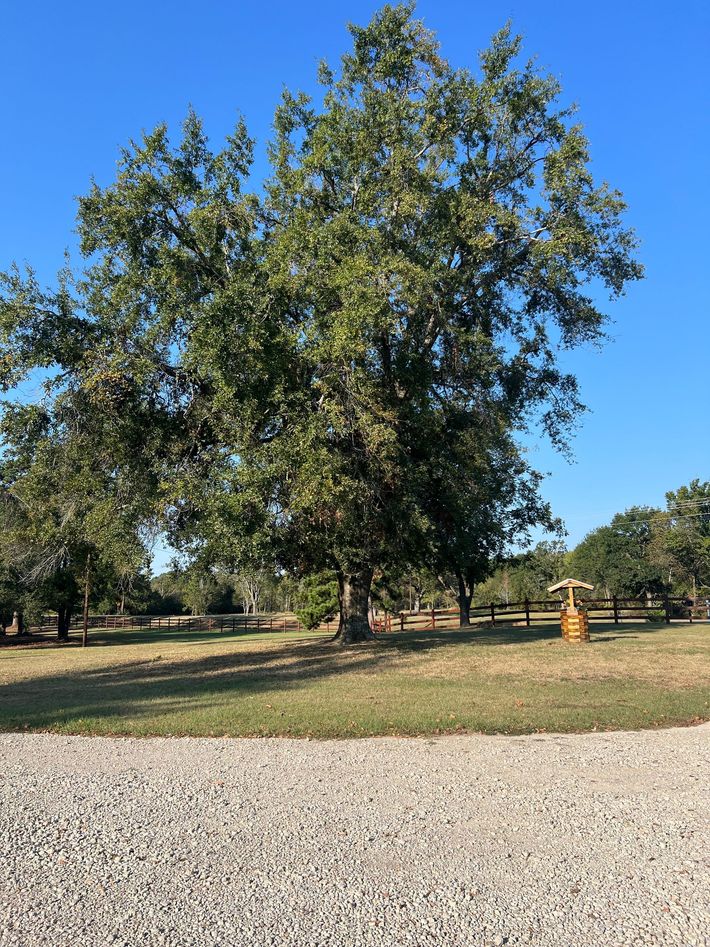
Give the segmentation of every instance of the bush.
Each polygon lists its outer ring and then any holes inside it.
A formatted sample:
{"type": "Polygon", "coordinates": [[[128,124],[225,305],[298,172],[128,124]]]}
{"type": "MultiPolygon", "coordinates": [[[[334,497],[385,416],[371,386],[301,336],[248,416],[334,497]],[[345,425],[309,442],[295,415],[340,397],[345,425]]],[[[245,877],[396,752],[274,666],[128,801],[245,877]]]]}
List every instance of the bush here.
{"type": "Polygon", "coordinates": [[[301,623],[309,630],[316,628],[324,622],[330,621],[339,611],[338,592],[338,584],[332,572],[321,572],[305,578],[299,588],[296,614],[301,623]]]}
{"type": "Polygon", "coordinates": [[[657,623],[665,621],[665,612],[661,610],[655,610],[651,609],[646,612],[646,621],[657,623]]]}

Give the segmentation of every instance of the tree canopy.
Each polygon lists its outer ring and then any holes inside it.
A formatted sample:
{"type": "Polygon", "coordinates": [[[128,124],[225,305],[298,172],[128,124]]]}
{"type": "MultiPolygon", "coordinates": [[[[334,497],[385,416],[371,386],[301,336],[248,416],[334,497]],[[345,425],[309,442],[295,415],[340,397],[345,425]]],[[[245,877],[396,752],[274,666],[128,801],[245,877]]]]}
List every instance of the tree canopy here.
{"type": "MultiPolygon", "coordinates": [[[[95,184],[79,202],[78,223],[84,266],[62,271],[56,289],[42,290],[32,272],[11,268],[2,278],[0,328],[5,388],[41,368],[52,423],[32,443],[37,457],[58,434],[67,443],[89,438],[101,460],[101,491],[114,498],[121,483],[130,483],[136,521],[158,520],[177,546],[225,567],[272,565],[297,575],[333,570],[339,587],[341,640],[368,638],[367,603],[374,569],[386,563],[403,569],[438,563],[471,579],[489,550],[549,515],[515,437],[536,423],[559,445],[582,408],[575,378],[559,368],[559,350],[603,339],[605,315],[596,302],[602,288],[616,298],[640,273],[620,194],[591,177],[587,142],[569,107],[561,106],[559,82],[520,57],[521,40],[504,27],[481,55],[478,72],[452,67],[442,56],[433,36],[406,6],[385,6],[365,27],[351,26],[352,47],[336,69],[320,65],[321,99],[286,91],[275,115],[270,175],[260,196],[245,191],[254,146],[242,121],[220,151],[211,151],[200,118],[190,112],[176,146],[163,125],[123,150],[116,180],[105,188],[95,184]]],[[[5,489],[16,491],[18,482],[8,475],[5,489]]]]}

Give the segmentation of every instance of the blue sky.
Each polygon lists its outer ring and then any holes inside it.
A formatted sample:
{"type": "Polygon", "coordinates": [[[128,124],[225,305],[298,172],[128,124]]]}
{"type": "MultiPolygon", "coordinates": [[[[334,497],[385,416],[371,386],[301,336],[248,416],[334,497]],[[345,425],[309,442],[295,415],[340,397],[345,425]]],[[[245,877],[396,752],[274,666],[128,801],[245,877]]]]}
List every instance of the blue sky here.
{"type": "MultiPolygon", "coordinates": [[[[647,277],[613,307],[612,342],[601,351],[579,351],[565,356],[565,364],[578,375],[589,412],[574,443],[575,464],[570,465],[541,440],[531,439],[532,461],[550,475],[544,492],[567,525],[571,545],[616,512],[636,503],[661,504],[665,493],[697,476],[710,480],[708,297],[706,286],[708,200],[710,15],[704,2],[601,2],[597,3],[429,1],[418,4],[418,13],[440,37],[443,54],[456,65],[475,66],[477,53],[508,18],[525,38],[525,50],[562,80],[565,100],[576,101],[591,144],[594,174],[623,190],[630,206],[628,221],[638,230],[647,277]]],[[[103,183],[111,180],[120,146],[163,119],[177,128],[189,103],[201,114],[216,146],[242,113],[258,142],[256,178],[266,170],[265,147],[273,112],[282,88],[313,90],[319,58],[335,63],[348,44],[345,22],[365,23],[379,3],[273,2],[125,2],[109,4],[69,1],[6,3],[0,35],[0,86],[4,105],[0,154],[0,266],[27,259],[47,282],[61,265],[64,247],[73,248],[74,197],[86,191],[91,175],[103,183]]]]}

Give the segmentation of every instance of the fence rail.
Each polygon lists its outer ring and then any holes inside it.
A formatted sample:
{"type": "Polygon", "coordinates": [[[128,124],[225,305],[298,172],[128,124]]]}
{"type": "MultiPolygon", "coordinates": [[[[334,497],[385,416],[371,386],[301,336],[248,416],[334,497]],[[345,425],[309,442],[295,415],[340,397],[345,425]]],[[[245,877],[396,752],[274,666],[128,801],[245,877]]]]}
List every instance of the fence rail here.
{"type": "MultiPolygon", "coordinates": [[[[306,630],[297,617],[291,613],[253,614],[236,613],[227,615],[186,616],[182,615],[93,615],[89,617],[89,630],[141,630],[232,633],[301,632],[306,630]]],[[[710,620],[710,607],[706,603],[677,597],[657,597],[641,600],[614,597],[610,599],[591,599],[578,603],[587,611],[590,622],[610,621],[618,625],[626,620],[637,621],[652,617],[664,622],[710,620]]],[[[500,623],[528,627],[538,623],[559,623],[561,609],[567,604],[556,599],[474,605],[470,610],[471,625],[496,626],[500,623]]],[[[373,630],[378,633],[452,629],[460,627],[459,608],[449,607],[416,612],[377,612],[372,619],[373,630]]],[[[27,630],[36,634],[51,634],[57,631],[57,615],[43,615],[39,624],[30,625],[27,630]]],[[[337,627],[337,619],[320,625],[320,632],[334,632],[337,627]]],[[[82,629],[82,616],[75,616],[68,627],[71,632],[82,629]]]]}
{"type": "MultiPolygon", "coordinates": [[[[710,619],[710,607],[706,603],[682,598],[661,596],[648,599],[623,599],[618,597],[580,601],[579,606],[587,611],[590,622],[611,621],[615,624],[621,624],[625,619],[638,621],[652,616],[669,624],[673,621],[693,621],[710,619]]],[[[470,607],[470,621],[472,625],[514,624],[529,627],[536,623],[559,623],[561,610],[567,604],[558,599],[548,599],[506,603],[493,603],[470,607]]],[[[460,627],[460,616],[458,606],[441,609],[435,608],[417,613],[409,612],[387,613],[375,616],[374,630],[383,633],[392,631],[449,629],[460,627]]]]}
{"type": "MultiPolygon", "coordinates": [[[[89,615],[88,630],[148,630],[179,631],[252,632],[257,633],[270,631],[292,632],[305,630],[303,625],[294,614],[252,614],[237,613],[226,615],[185,616],[181,615],[89,615]]],[[[31,632],[44,634],[56,632],[58,619],[53,615],[43,615],[40,623],[28,626],[31,632]]],[[[74,617],[69,625],[69,632],[83,629],[83,621],[81,615],[74,617]]]]}

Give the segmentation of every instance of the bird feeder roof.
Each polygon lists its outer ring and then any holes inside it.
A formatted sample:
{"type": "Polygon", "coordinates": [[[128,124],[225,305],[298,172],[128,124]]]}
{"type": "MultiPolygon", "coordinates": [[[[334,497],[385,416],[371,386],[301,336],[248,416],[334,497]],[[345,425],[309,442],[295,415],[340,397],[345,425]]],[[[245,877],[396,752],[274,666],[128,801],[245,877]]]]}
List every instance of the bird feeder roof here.
{"type": "Polygon", "coordinates": [[[588,590],[593,590],[595,586],[572,578],[567,578],[548,588],[547,591],[551,593],[570,588],[580,588],[588,590]]]}

